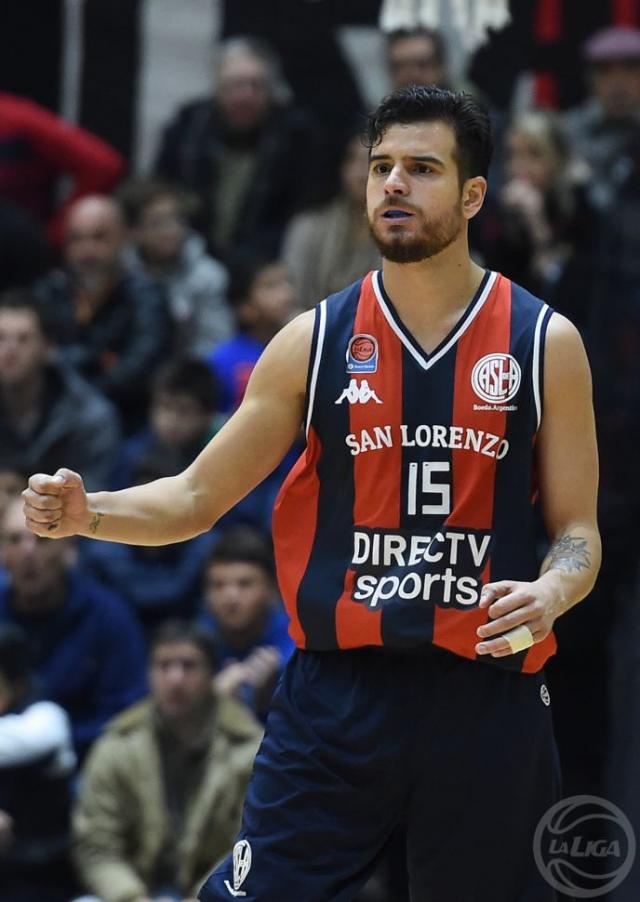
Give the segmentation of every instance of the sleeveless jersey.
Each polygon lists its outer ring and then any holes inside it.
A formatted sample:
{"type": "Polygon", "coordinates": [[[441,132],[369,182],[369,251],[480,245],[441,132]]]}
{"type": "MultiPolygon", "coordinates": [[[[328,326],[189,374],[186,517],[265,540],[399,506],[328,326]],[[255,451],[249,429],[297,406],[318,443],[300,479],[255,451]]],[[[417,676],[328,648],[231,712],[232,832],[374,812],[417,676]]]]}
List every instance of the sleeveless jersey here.
{"type": "MultiPolygon", "coordinates": [[[[307,447],[282,486],[274,510],[274,539],[279,582],[297,646],[318,651],[366,646],[412,647],[428,642],[475,660],[476,628],[488,620],[487,610],[478,607],[482,584],[500,579],[531,580],[537,577],[535,502],[535,443],[542,412],[543,352],[551,308],[499,274],[487,272],[478,291],[453,331],[428,355],[404,326],[384,289],[381,272],[375,272],[322,302],[316,310],[307,388],[307,447]]],[[[552,635],[527,650],[501,658],[478,657],[489,664],[529,672],[538,671],[557,646],[552,635]]]]}

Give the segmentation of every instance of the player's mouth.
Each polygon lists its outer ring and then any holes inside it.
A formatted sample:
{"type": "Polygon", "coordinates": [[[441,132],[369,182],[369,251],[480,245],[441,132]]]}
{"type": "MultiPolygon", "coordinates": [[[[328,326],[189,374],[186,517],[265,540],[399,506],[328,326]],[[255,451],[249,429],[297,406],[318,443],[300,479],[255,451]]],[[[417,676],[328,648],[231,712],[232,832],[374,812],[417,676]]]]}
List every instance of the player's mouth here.
{"type": "Polygon", "coordinates": [[[413,216],[413,214],[405,210],[397,208],[387,209],[383,214],[383,218],[390,219],[402,219],[409,218],[413,216]]]}

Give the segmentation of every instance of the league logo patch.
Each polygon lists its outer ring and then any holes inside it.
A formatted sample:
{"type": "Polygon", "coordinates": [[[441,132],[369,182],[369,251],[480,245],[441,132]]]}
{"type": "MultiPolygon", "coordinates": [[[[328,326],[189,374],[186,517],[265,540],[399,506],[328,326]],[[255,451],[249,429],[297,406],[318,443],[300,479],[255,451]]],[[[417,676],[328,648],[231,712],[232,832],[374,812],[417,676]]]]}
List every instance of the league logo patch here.
{"type": "Polygon", "coordinates": [[[356,334],[350,340],[348,345],[346,357],[348,373],[375,373],[378,365],[378,344],[376,338],[368,334],[356,334]]]}

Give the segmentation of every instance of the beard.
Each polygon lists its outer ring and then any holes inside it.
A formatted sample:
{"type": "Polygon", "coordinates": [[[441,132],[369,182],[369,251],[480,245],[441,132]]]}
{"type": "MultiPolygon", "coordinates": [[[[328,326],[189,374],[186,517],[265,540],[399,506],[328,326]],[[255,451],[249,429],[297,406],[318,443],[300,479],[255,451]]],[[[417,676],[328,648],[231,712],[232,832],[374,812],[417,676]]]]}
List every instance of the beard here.
{"type": "Polygon", "coordinates": [[[409,235],[402,224],[392,225],[385,235],[383,234],[376,220],[369,218],[370,233],[382,256],[390,262],[403,264],[420,262],[435,256],[443,251],[457,239],[461,232],[463,219],[461,211],[456,207],[438,218],[427,222],[419,211],[414,211],[414,217],[420,217],[421,226],[417,233],[409,235]]]}

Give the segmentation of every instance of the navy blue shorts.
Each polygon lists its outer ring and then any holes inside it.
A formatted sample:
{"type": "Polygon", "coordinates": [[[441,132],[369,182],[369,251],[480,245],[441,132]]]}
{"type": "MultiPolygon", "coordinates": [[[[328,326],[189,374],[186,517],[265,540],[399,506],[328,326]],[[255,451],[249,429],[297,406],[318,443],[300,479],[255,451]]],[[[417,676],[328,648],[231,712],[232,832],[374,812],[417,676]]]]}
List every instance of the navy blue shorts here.
{"type": "Polygon", "coordinates": [[[406,824],[412,902],[551,902],[557,897],[536,869],[532,846],[537,821],[560,796],[559,768],[543,674],[526,675],[471,661],[429,646],[411,654],[372,649],[323,653],[296,651],[277,688],[246,799],[242,827],[233,854],[217,867],[199,894],[202,902],[220,902],[238,897],[246,902],[349,902],[368,879],[395,825],[406,824]]]}

